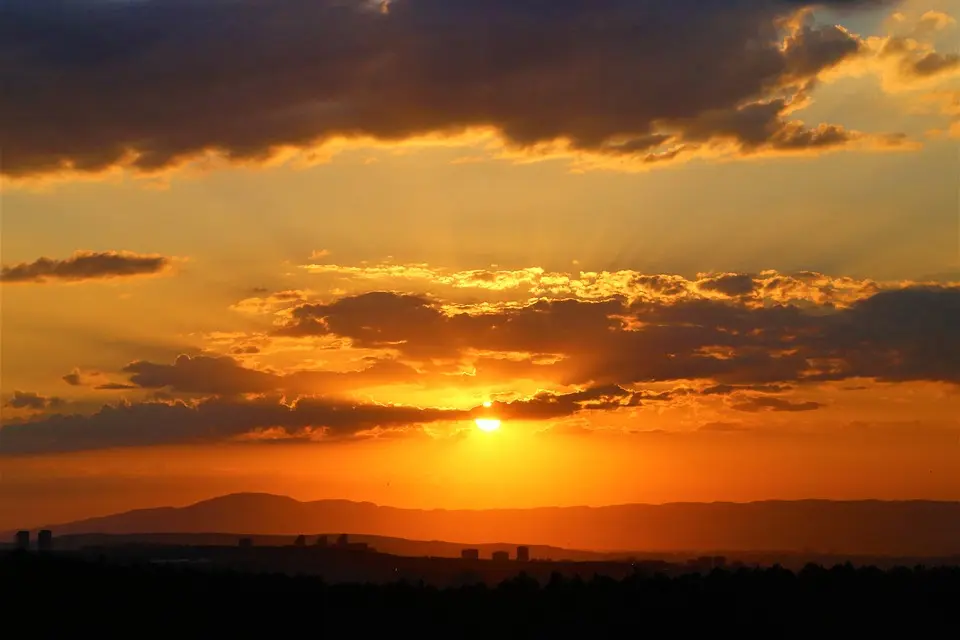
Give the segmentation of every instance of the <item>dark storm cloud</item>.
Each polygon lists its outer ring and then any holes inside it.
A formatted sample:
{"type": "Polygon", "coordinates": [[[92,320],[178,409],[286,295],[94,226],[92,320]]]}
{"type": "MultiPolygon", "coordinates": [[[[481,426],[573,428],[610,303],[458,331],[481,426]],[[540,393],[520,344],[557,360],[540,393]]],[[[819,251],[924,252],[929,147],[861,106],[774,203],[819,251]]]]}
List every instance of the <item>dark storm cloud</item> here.
{"type": "Polygon", "coordinates": [[[136,169],[162,169],[209,149],[237,160],[261,160],[279,146],[305,146],[340,134],[394,140],[429,132],[456,132],[472,126],[494,126],[517,147],[566,137],[578,149],[659,160],[716,137],[729,138],[751,151],[844,144],[852,136],[838,127],[808,131],[785,123],[783,94],[796,95],[817,73],[859,53],[862,43],[834,26],[802,29],[780,48],[782,19],[810,6],[865,8],[894,4],[893,0],[557,0],[397,0],[383,13],[377,3],[360,0],[153,0],[138,2],[7,0],[0,9],[0,71],[6,96],[0,105],[4,174],[24,176],[54,172],[67,164],[82,172],[99,171],[133,156],[136,169]],[[667,136],[655,130],[661,121],[678,129],[667,136]],[[665,143],[663,155],[645,155],[665,143]]]}
{"type": "Polygon", "coordinates": [[[158,274],[171,266],[170,259],[162,256],[142,255],[126,252],[78,252],[66,259],[54,259],[43,257],[31,262],[2,267],[0,274],[0,281],[7,283],[43,283],[53,281],[79,281],[138,276],[158,274]]]}
{"type": "Polygon", "coordinates": [[[236,360],[228,357],[213,357],[180,355],[173,365],[158,364],[145,361],[138,361],[125,366],[122,372],[128,374],[131,385],[148,389],[158,389],[167,388],[177,392],[225,395],[232,395],[244,393],[263,393],[277,389],[280,375],[243,368],[236,360]]]}
{"type": "Polygon", "coordinates": [[[64,405],[65,403],[63,399],[56,397],[46,397],[33,392],[14,391],[13,395],[4,406],[15,409],[25,409],[39,411],[46,409],[56,408],[64,405]]]}
{"type": "Polygon", "coordinates": [[[503,308],[487,313],[450,312],[426,297],[378,292],[343,298],[329,304],[305,304],[292,311],[290,324],[279,332],[285,335],[333,335],[349,339],[359,347],[397,349],[404,358],[456,357],[470,349],[494,352],[562,354],[563,383],[606,385],[693,379],[713,379],[717,385],[772,385],[802,381],[823,381],[862,377],[892,381],[925,380],[960,383],[960,287],[915,287],[882,291],[839,310],[829,303],[805,308],[793,305],[751,306],[737,299],[628,302],[620,297],[602,301],[568,300],[541,300],[520,308],[503,308]]]}
{"type": "Polygon", "coordinates": [[[960,384],[960,287],[920,287],[894,291],[884,291],[858,303],[847,313],[828,318],[822,338],[815,343],[825,357],[834,359],[818,377],[827,380],[837,380],[855,376],[862,372],[871,372],[879,379],[890,382],[921,380],[947,381],[960,384]]]}
{"type": "Polygon", "coordinates": [[[316,398],[303,398],[292,404],[284,404],[279,397],[264,397],[251,400],[212,398],[194,404],[157,402],[109,405],[92,415],[55,415],[32,421],[8,424],[3,427],[3,455],[67,452],[107,448],[220,442],[266,429],[277,429],[288,436],[306,438],[322,429],[332,436],[350,435],[373,427],[401,427],[464,417],[464,412],[387,405],[355,404],[316,398]]]}
{"type": "Polygon", "coordinates": [[[564,353],[577,348],[578,339],[585,337],[595,340],[606,332],[612,336],[621,323],[611,316],[624,310],[624,302],[618,299],[595,302],[572,300],[540,301],[518,310],[486,314],[457,313],[449,316],[433,301],[424,297],[386,292],[372,292],[343,298],[329,304],[308,304],[299,306],[292,311],[293,322],[278,331],[279,336],[336,335],[349,337],[356,346],[370,348],[395,348],[414,358],[449,357],[469,348],[502,352],[564,353]]]}
{"type": "Polygon", "coordinates": [[[178,393],[231,396],[245,394],[260,394],[275,391],[284,391],[296,394],[323,392],[328,393],[340,393],[359,388],[408,382],[417,378],[418,372],[406,364],[389,360],[368,358],[364,369],[356,371],[303,371],[283,373],[250,369],[231,357],[221,356],[197,356],[181,355],[170,365],[137,360],[123,368],[122,372],[129,376],[130,385],[119,385],[115,388],[167,389],[178,393]]]}
{"type": "Polygon", "coordinates": [[[747,295],[753,292],[757,285],[752,276],[745,274],[724,274],[719,276],[703,279],[698,282],[699,287],[711,291],[715,291],[731,297],[743,295],[747,295]]]}
{"type": "Polygon", "coordinates": [[[27,421],[11,422],[2,427],[3,445],[0,456],[66,452],[120,447],[212,443],[262,434],[267,430],[273,439],[321,440],[340,439],[374,429],[404,429],[437,422],[468,421],[492,412],[501,419],[545,420],[573,415],[579,412],[637,405],[630,401],[634,395],[615,385],[562,395],[542,393],[529,399],[466,410],[360,403],[324,397],[304,397],[289,403],[275,393],[249,399],[234,397],[211,397],[192,403],[174,400],[106,405],[92,415],[50,415],[27,421]]]}
{"type": "MultiPolygon", "coordinates": [[[[462,374],[456,366],[451,373],[438,368],[428,373],[418,371],[399,361],[368,358],[368,368],[350,372],[304,371],[282,374],[252,369],[228,357],[182,355],[171,365],[139,361],[122,369],[130,378],[131,384],[112,383],[96,386],[95,389],[166,389],[177,394],[231,397],[252,394],[284,393],[309,395],[314,393],[341,394],[363,388],[416,382],[424,386],[468,386],[481,376],[482,382],[520,379],[539,368],[550,372],[551,364],[536,364],[532,361],[483,357],[478,359],[471,374],[462,374]]],[[[683,387],[663,392],[630,391],[614,383],[564,394],[543,391],[527,399],[508,402],[494,402],[492,412],[505,419],[545,419],[571,415],[582,410],[599,410],[638,406],[646,402],[665,402],[684,395],[729,395],[746,392],[776,394],[791,391],[792,386],[767,384],[740,385],[724,384],[695,389],[683,387]]]]}

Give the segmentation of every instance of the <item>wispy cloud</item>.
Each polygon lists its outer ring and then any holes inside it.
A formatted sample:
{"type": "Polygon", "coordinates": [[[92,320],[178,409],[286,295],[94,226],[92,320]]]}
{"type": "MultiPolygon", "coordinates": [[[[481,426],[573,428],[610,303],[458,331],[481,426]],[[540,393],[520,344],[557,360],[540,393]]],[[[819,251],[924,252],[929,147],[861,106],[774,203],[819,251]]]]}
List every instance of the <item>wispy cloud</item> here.
{"type": "Polygon", "coordinates": [[[158,255],[145,255],[121,251],[94,252],[90,251],[80,251],[65,259],[57,259],[42,257],[32,262],[3,266],[0,275],[0,281],[7,283],[26,284],[39,284],[53,282],[74,282],[155,275],[168,271],[173,264],[170,258],[158,255]]]}

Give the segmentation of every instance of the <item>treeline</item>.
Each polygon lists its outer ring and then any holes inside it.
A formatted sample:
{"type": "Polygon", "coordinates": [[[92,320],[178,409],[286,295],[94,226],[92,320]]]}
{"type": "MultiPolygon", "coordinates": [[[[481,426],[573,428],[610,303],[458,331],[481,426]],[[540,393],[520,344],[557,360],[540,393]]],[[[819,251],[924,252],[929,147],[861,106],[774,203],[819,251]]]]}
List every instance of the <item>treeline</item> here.
{"type": "Polygon", "coordinates": [[[153,565],[125,566],[25,553],[9,553],[0,558],[0,591],[5,629],[21,629],[32,637],[70,637],[90,631],[100,638],[277,637],[288,633],[311,638],[348,634],[357,637],[528,638],[646,636],[731,632],[770,638],[845,634],[901,633],[955,637],[960,628],[960,568],[905,568],[886,571],[870,568],[809,566],[797,573],[778,568],[712,572],[673,578],[635,575],[620,581],[598,577],[588,580],[555,576],[543,585],[524,575],[490,588],[480,585],[449,589],[400,582],[389,585],[329,585],[318,578],[250,574],[153,565]]]}

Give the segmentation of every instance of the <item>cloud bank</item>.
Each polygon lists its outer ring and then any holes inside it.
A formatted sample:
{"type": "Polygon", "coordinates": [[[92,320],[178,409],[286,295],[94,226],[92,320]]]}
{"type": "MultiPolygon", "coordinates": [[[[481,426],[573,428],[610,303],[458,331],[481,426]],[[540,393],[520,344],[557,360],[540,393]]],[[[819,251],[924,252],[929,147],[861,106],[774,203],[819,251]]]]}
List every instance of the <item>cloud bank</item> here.
{"type": "Polygon", "coordinates": [[[34,392],[25,392],[17,390],[4,406],[13,409],[24,409],[34,411],[40,411],[45,409],[56,408],[64,405],[64,400],[57,397],[48,397],[42,396],[34,392]]]}
{"type": "MultiPolygon", "coordinates": [[[[425,296],[376,291],[320,304],[302,304],[290,310],[290,321],[276,333],[289,336],[339,336],[362,348],[391,349],[412,360],[456,357],[470,351],[559,355],[564,384],[626,384],[704,378],[731,384],[834,381],[860,377],[892,381],[924,380],[960,383],[960,286],[915,286],[892,290],[883,290],[838,309],[832,305],[754,304],[740,297],[629,300],[619,296],[603,300],[556,299],[536,300],[522,306],[495,306],[476,311],[448,308],[425,296]]],[[[728,292],[738,294],[744,290],[740,284],[728,292]]]]}
{"type": "MultiPolygon", "coordinates": [[[[258,364],[262,351],[222,345],[225,352],[181,356],[171,363],[137,360],[110,374],[75,370],[62,378],[66,386],[121,390],[156,399],[107,405],[91,415],[55,415],[62,407],[36,395],[18,393],[10,404],[34,410],[33,417],[10,422],[3,428],[3,455],[97,448],[235,440],[334,441],[385,433],[423,433],[432,425],[447,434],[470,426],[471,419],[490,414],[506,420],[557,422],[584,413],[630,412],[639,407],[676,407],[717,398],[726,410],[740,414],[799,414],[827,410],[830,402],[815,390],[823,384],[934,383],[960,388],[960,286],[862,281],[813,273],[702,274],[694,280],[662,274],[558,279],[539,270],[518,270],[538,277],[519,281],[537,291],[546,277],[556,286],[555,297],[532,297],[524,301],[451,304],[437,296],[382,289],[320,301],[303,292],[261,295],[287,303],[281,308],[247,305],[272,319],[271,327],[257,338],[268,353],[272,341],[326,341],[329,349],[357,354],[355,370],[270,368],[258,364]],[[538,392],[493,395],[491,407],[444,407],[442,390],[502,387],[522,379],[542,385],[538,392]],[[433,392],[438,400],[430,406],[381,402],[358,390],[388,388],[397,384],[433,392]],[[591,281],[593,289],[570,284],[591,281]]],[[[489,278],[474,270],[468,277],[479,282],[515,283],[511,277],[489,278]]]]}
{"type": "MultiPolygon", "coordinates": [[[[896,5],[892,0],[602,0],[592,2],[523,0],[397,0],[385,11],[367,0],[152,0],[144,2],[8,0],[0,10],[0,55],[6,98],[0,106],[0,120],[17,125],[3,130],[4,174],[23,178],[67,171],[94,173],[122,165],[144,172],[164,170],[213,152],[236,162],[260,162],[288,148],[308,148],[335,138],[370,138],[390,142],[430,134],[453,135],[477,129],[496,130],[514,151],[535,152],[559,143],[565,149],[644,165],[696,155],[812,152],[852,146],[889,147],[904,143],[898,135],[868,135],[824,122],[811,127],[790,118],[820,74],[864,53],[864,43],[841,27],[804,22],[805,11],[819,6],[857,11],[896,5]]],[[[916,73],[932,73],[948,62],[926,57],[915,66],[916,73]]]]}

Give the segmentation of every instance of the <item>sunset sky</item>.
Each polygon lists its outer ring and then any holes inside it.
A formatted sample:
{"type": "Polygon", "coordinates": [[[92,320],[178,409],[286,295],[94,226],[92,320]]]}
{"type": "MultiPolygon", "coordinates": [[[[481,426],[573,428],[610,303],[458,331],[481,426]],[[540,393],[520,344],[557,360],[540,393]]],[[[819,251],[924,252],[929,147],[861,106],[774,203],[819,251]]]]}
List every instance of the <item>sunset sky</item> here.
{"type": "Polygon", "coordinates": [[[795,498],[960,498],[960,0],[85,0],[6,0],[0,9],[2,221],[0,528],[52,523],[142,506],[178,505],[224,493],[265,490],[301,499],[342,498],[396,506],[462,508],[795,498]],[[476,418],[501,420],[495,432],[478,429],[476,418]]]}

